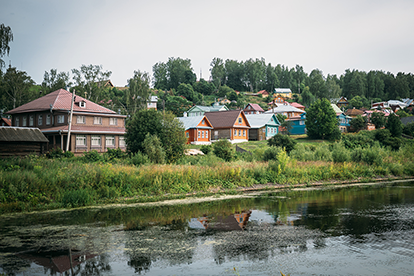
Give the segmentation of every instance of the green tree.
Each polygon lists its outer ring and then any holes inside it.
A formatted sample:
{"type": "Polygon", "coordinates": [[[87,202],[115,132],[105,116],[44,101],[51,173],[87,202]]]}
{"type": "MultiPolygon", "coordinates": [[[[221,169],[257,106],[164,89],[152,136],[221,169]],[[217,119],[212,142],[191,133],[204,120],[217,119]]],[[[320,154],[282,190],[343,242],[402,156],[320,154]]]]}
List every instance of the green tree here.
{"type": "Polygon", "coordinates": [[[142,109],[146,109],[147,102],[150,96],[150,89],[149,84],[150,80],[149,73],[143,72],[139,71],[134,71],[134,76],[128,80],[128,84],[129,88],[124,92],[123,104],[127,114],[131,115],[135,114],[138,110],[142,109]]]}
{"type": "Polygon", "coordinates": [[[274,135],[271,139],[268,140],[268,145],[271,146],[277,147],[284,148],[287,153],[289,153],[294,149],[297,142],[289,136],[278,133],[279,134],[274,135]]]}
{"type": "Polygon", "coordinates": [[[154,84],[154,88],[164,90],[168,90],[168,80],[167,76],[168,74],[167,69],[167,65],[164,63],[156,63],[153,67],[153,74],[154,84]]]}
{"type": "Polygon", "coordinates": [[[39,93],[34,88],[34,82],[30,76],[28,76],[26,72],[17,70],[15,67],[9,67],[3,77],[1,85],[0,94],[1,104],[0,108],[7,110],[13,109],[19,106],[29,102],[39,97],[39,93]]]}
{"type": "Polygon", "coordinates": [[[336,75],[330,76],[332,75],[328,75],[327,78],[325,85],[326,87],[328,100],[329,99],[339,98],[340,97],[342,93],[342,89],[341,89],[337,79],[336,75]]]}
{"type": "Polygon", "coordinates": [[[202,94],[203,95],[211,95],[216,89],[215,85],[211,82],[208,82],[203,79],[199,79],[201,80],[193,84],[193,87],[194,91],[195,91],[202,94]]]}
{"type": "Polygon", "coordinates": [[[350,125],[351,129],[355,132],[357,132],[366,128],[366,125],[367,121],[366,117],[361,117],[363,116],[359,115],[357,117],[352,119],[350,123],[350,125]]]}
{"type": "Polygon", "coordinates": [[[228,58],[225,62],[225,68],[226,80],[225,84],[235,90],[241,91],[245,91],[247,88],[245,84],[246,82],[246,75],[243,62],[239,62],[234,60],[229,60],[228,58]]]}
{"type": "Polygon", "coordinates": [[[336,114],[330,103],[327,99],[319,99],[311,105],[307,110],[305,123],[307,131],[307,133],[310,138],[323,139],[330,139],[334,138],[337,134],[339,130],[338,125],[338,121],[336,117],[336,114]]]}
{"type": "Polygon", "coordinates": [[[308,107],[315,101],[315,97],[310,91],[310,90],[309,86],[306,86],[303,91],[301,95],[302,103],[307,107],[308,107]]]}
{"type": "Polygon", "coordinates": [[[385,124],[385,122],[386,122],[384,113],[380,112],[375,112],[371,115],[370,119],[373,124],[374,124],[376,129],[378,129],[382,128],[385,124]]]}
{"type": "Polygon", "coordinates": [[[324,98],[328,99],[329,98],[328,93],[328,91],[326,87],[324,77],[322,71],[318,69],[314,69],[309,76],[309,85],[310,91],[315,97],[319,99],[324,98]]]}
{"type": "Polygon", "coordinates": [[[274,91],[275,88],[279,87],[279,81],[277,75],[273,66],[269,63],[266,68],[266,70],[265,75],[266,73],[265,85],[264,87],[266,91],[270,92],[274,91]]]}
{"type": "Polygon", "coordinates": [[[42,85],[43,94],[47,94],[51,92],[55,91],[59,89],[65,89],[67,85],[71,86],[71,82],[69,80],[69,73],[67,72],[62,72],[58,73],[56,69],[51,69],[50,72],[45,71],[43,79],[42,85]]]}
{"type": "Polygon", "coordinates": [[[179,96],[175,96],[167,95],[165,98],[165,110],[173,113],[177,116],[183,116],[183,113],[189,109],[193,104],[189,101],[179,96]]]}
{"type": "Polygon", "coordinates": [[[72,69],[72,71],[75,88],[78,94],[85,96],[85,98],[94,102],[98,102],[103,99],[103,93],[107,88],[103,85],[109,79],[112,74],[112,71],[103,71],[102,65],[91,65],[82,65],[80,69],[72,69]],[[84,93],[84,95],[81,94],[84,93]]]}
{"type": "Polygon", "coordinates": [[[388,129],[393,137],[401,137],[403,128],[403,125],[400,120],[398,116],[393,113],[389,115],[387,121],[385,125],[385,128],[388,129]]]}
{"type": "Polygon", "coordinates": [[[3,58],[4,55],[9,55],[10,49],[9,43],[13,41],[13,34],[11,28],[8,26],[3,25],[5,24],[1,24],[0,27],[0,70],[3,68],[5,64],[2,58],[3,58]]]}
{"type": "Polygon", "coordinates": [[[211,68],[210,67],[210,72],[213,82],[214,86],[218,89],[219,87],[225,83],[226,75],[226,73],[223,60],[220,58],[213,58],[213,59],[210,64],[211,68]]]}
{"type": "Polygon", "coordinates": [[[146,154],[151,162],[157,164],[161,164],[165,163],[166,157],[166,155],[161,143],[160,139],[158,138],[156,134],[152,135],[148,133],[147,134],[143,142],[144,153],[146,154]]]}
{"type": "Polygon", "coordinates": [[[184,128],[179,120],[175,118],[174,114],[167,112],[163,113],[150,109],[151,110],[142,109],[135,113],[131,120],[127,123],[126,139],[128,150],[133,153],[141,152],[145,152],[144,144],[143,143],[147,135],[148,134],[157,136],[160,140],[168,162],[172,162],[181,157],[184,153],[185,144],[187,140],[184,133],[184,128]]]}
{"type": "Polygon", "coordinates": [[[357,95],[358,96],[356,96],[349,100],[349,104],[350,104],[349,108],[353,108],[354,107],[358,109],[359,109],[365,106],[369,105],[369,104],[366,98],[363,95],[362,97],[357,95]]]}
{"type": "Polygon", "coordinates": [[[176,93],[177,96],[183,96],[188,100],[194,102],[195,104],[199,104],[200,103],[202,99],[202,95],[194,91],[193,87],[190,84],[182,83],[178,86],[176,93]]]}
{"type": "Polygon", "coordinates": [[[259,61],[259,59],[254,60],[252,59],[247,60],[244,64],[245,72],[246,76],[247,84],[249,87],[251,92],[258,91],[261,86],[262,82],[265,78],[266,66],[265,61],[262,57],[259,61]]]}
{"type": "Polygon", "coordinates": [[[220,139],[220,140],[214,143],[213,146],[213,151],[216,156],[221,158],[225,160],[226,161],[230,161],[232,160],[234,156],[234,151],[231,142],[226,139],[220,139]]]}

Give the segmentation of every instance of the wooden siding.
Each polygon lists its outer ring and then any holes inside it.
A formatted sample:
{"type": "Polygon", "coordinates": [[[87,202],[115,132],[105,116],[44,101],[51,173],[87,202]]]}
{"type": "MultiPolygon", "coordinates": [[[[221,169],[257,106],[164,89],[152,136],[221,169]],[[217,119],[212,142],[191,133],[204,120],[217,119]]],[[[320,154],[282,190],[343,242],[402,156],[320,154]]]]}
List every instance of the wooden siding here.
{"type": "Polygon", "coordinates": [[[3,158],[15,156],[24,156],[32,154],[40,155],[46,153],[47,143],[35,142],[1,142],[0,145],[0,157],[3,158]]]}

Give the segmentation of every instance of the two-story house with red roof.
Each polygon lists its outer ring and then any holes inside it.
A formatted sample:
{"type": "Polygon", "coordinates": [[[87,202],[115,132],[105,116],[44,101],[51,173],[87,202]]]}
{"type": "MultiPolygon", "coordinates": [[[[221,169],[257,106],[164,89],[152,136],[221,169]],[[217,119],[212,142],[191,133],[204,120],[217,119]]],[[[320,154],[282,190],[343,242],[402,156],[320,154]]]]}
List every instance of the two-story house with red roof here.
{"type": "MultiPolygon", "coordinates": [[[[126,148],[124,136],[125,132],[125,115],[121,115],[109,109],[99,105],[75,94],[74,99],[72,118],[70,126],[70,139],[69,150],[76,155],[81,154],[86,151],[95,150],[99,152],[105,152],[109,149],[122,148],[124,151],[126,148]]],[[[6,114],[12,115],[12,125],[18,127],[34,127],[39,128],[44,135],[48,138],[49,142],[48,148],[60,148],[65,150],[67,145],[72,97],[73,94],[63,89],[59,89],[42,97],[7,112],[6,114]]]]}
{"type": "Polygon", "coordinates": [[[263,114],[264,112],[264,110],[259,106],[261,105],[255,104],[250,103],[246,105],[246,106],[243,110],[246,115],[251,114],[263,114]]]}
{"type": "Polygon", "coordinates": [[[227,139],[233,143],[247,142],[249,138],[248,130],[250,129],[250,125],[246,117],[246,116],[242,110],[233,110],[229,111],[209,112],[205,113],[205,115],[208,120],[211,124],[213,128],[211,136],[211,141],[215,141],[221,139],[227,139]]]}

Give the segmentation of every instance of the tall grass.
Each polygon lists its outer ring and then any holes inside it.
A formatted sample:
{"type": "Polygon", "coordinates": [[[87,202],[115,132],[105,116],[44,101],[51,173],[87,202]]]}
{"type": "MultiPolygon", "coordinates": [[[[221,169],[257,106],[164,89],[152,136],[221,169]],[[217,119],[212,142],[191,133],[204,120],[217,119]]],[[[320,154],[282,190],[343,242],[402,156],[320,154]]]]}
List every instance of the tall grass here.
{"type": "Polygon", "coordinates": [[[289,155],[280,148],[266,152],[268,161],[264,161],[266,149],[262,148],[246,156],[242,156],[232,162],[227,162],[211,153],[204,156],[188,156],[171,165],[150,164],[143,154],[138,154],[129,158],[118,159],[114,157],[109,160],[104,158],[100,161],[88,162],[83,157],[50,159],[38,157],[0,160],[0,212],[6,212],[82,206],[106,202],[114,202],[131,198],[163,197],[165,196],[189,194],[200,192],[208,193],[269,183],[284,185],[288,187],[298,184],[317,182],[330,182],[334,180],[348,181],[361,178],[388,177],[392,176],[403,177],[414,175],[414,151],[411,143],[404,145],[397,151],[374,144],[373,146],[348,148],[341,143],[333,144],[324,143],[308,145],[301,143],[289,155]]]}

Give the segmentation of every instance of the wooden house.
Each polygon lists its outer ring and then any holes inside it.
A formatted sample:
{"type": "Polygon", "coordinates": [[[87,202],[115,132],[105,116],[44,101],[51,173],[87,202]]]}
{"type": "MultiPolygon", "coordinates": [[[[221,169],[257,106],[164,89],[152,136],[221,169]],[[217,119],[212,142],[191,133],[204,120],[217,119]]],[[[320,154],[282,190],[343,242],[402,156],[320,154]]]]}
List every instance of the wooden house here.
{"type": "Polygon", "coordinates": [[[4,117],[0,117],[0,126],[11,126],[11,119],[4,117]]]}
{"type": "Polygon", "coordinates": [[[341,132],[348,132],[348,131],[350,127],[350,122],[352,119],[353,118],[349,116],[344,114],[340,108],[335,104],[331,104],[331,105],[334,110],[335,111],[338,122],[338,126],[341,132]]]}
{"type": "Polygon", "coordinates": [[[342,96],[343,97],[340,97],[336,103],[336,104],[340,109],[345,108],[347,108],[349,104],[349,103],[346,97],[342,96]]]}
{"type": "Polygon", "coordinates": [[[269,92],[266,91],[266,90],[262,90],[258,92],[257,91],[258,96],[262,96],[260,97],[265,98],[269,96],[269,92]]]}
{"type": "Polygon", "coordinates": [[[278,133],[278,129],[280,125],[280,123],[277,118],[275,114],[246,114],[246,117],[249,122],[251,128],[249,130],[249,140],[254,141],[259,141],[266,140],[271,138],[278,133]]]}
{"type": "Polygon", "coordinates": [[[40,155],[45,153],[47,149],[48,140],[38,128],[33,128],[11,127],[5,126],[7,127],[0,126],[0,157],[2,158],[14,156],[24,156],[32,154],[40,155]]]}
{"type": "Polygon", "coordinates": [[[302,114],[286,119],[286,122],[289,122],[288,133],[294,135],[299,135],[306,134],[306,127],[305,123],[306,117],[306,113],[302,113],[302,114]]]}
{"type": "Polygon", "coordinates": [[[250,103],[246,105],[246,106],[243,110],[246,115],[251,114],[260,114],[264,113],[264,110],[259,106],[261,105],[255,104],[250,103]]]}
{"type": "Polygon", "coordinates": [[[211,136],[211,140],[214,141],[221,139],[227,139],[233,143],[248,142],[248,130],[250,129],[250,125],[246,117],[246,116],[242,110],[230,110],[232,111],[210,112],[205,114],[207,118],[211,124],[213,128],[213,132],[211,136]]]}
{"type": "Polygon", "coordinates": [[[292,92],[290,88],[275,88],[273,92],[273,97],[277,96],[281,96],[286,99],[291,99],[292,97],[292,92]]]}
{"type": "Polygon", "coordinates": [[[351,109],[348,109],[345,113],[345,115],[350,117],[352,118],[356,118],[359,114],[361,117],[364,113],[364,111],[357,109],[355,107],[351,109]]]}
{"type": "Polygon", "coordinates": [[[204,116],[181,117],[177,118],[183,123],[185,130],[185,134],[187,138],[187,144],[193,144],[200,145],[211,144],[211,134],[212,126],[209,120],[204,116]]]}
{"type": "Polygon", "coordinates": [[[5,114],[12,115],[12,125],[18,127],[37,127],[47,138],[49,142],[49,149],[56,148],[66,149],[68,139],[69,127],[70,125],[70,136],[69,151],[72,151],[75,155],[79,155],[86,151],[95,150],[99,152],[105,152],[109,149],[121,148],[122,150],[126,149],[124,137],[125,131],[125,115],[121,115],[109,109],[99,105],[75,94],[74,100],[72,116],[70,116],[72,98],[72,94],[64,89],[60,89],[10,111],[5,114]]]}
{"type": "Polygon", "coordinates": [[[305,113],[306,112],[293,106],[287,103],[284,103],[265,112],[265,114],[271,113],[284,115],[285,116],[288,118],[299,116],[303,113],[305,113]]]}

